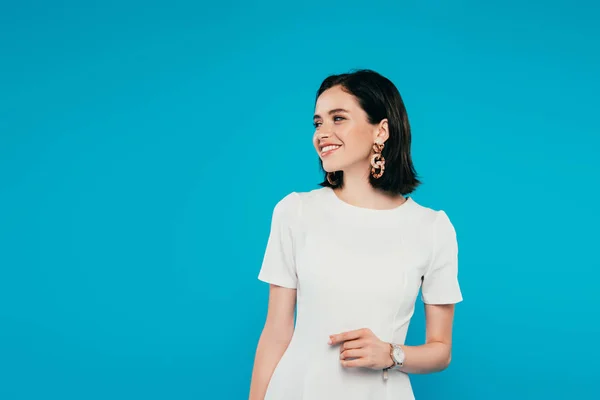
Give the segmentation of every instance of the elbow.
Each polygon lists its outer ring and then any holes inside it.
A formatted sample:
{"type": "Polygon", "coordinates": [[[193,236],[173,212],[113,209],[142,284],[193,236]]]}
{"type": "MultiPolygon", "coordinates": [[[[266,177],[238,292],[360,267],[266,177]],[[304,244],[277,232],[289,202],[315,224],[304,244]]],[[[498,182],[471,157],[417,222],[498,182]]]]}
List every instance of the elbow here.
{"type": "Polygon", "coordinates": [[[440,372],[446,370],[450,365],[452,357],[450,352],[443,360],[441,363],[439,370],[440,372]]]}
{"type": "Polygon", "coordinates": [[[450,365],[452,357],[450,353],[447,358],[446,357],[445,361],[443,365],[443,368],[444,370],[448,368],[450,365]]]}
{"type": "Polygon", "coordinates": [[[447,369],[450,365],[452,358],[451,347],[445,344],[444,346],[440,346],[439,351],[436,358],[437,360],[433,368],[433,372],[441,372],[447,369]]]}

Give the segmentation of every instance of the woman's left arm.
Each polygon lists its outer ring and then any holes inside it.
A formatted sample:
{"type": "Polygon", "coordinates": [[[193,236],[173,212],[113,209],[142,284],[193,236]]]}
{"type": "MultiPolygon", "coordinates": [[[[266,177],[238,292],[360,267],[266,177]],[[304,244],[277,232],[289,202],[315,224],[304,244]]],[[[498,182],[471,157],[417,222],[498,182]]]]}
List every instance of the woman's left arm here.
{"type": "MultiPolygon", "coordinates": [[[[422,374],[441,371],[448,367],[451,359],[452,331],[455,304],[425,304],[426,330],[426,343],[418,346],[409,346],[401,345],[405,355],[403,366],[400,370],[407,373],[422,374]]],[[[340,345],[340,361],[342,366],[350,368],[355,367],[362,367],[376,369],[382,369],[392,366],[393,362],[390,352],[390,344],[381,340],[368,328],[354,330],[331,335],[329,345],[340,345]]]]}
{"type": "Polygon", "coordinates": [[[409,346],[401,345],[405,355],[403,366],[400,370],[407,373],[420,374],[442,371],[449,366],[451,360],[452,340],[452,330],[455,305],[453,304],[438,305],[430,304],[425,304],[426,332],[426,339],[425,344],[416,346],[409,346]]]}
{"type": "MultiPolygon", "coordinates": [[[[452,332],[455,304],[462,301],[462,295],[458,281],[458,244],[454,227],[445,211],[439,211],[434,222],[432,246],[433,252],[427,269],[422,277],[422,299],[425,306],[426,330],[426,343],[418,346],[401,346],[405,354],[403,365],[400,370],[407,373],[422,374],[444,370],[450,364],[452,344],[452,332]]],[[[341,364],[345,367],[365,367],[375,369],[384,369],[394,364],[390,352],[390,344],[380,340],[369,328],[365,328],[331,335],[329,344],[341,344],[340,349],[341,364]]]]}

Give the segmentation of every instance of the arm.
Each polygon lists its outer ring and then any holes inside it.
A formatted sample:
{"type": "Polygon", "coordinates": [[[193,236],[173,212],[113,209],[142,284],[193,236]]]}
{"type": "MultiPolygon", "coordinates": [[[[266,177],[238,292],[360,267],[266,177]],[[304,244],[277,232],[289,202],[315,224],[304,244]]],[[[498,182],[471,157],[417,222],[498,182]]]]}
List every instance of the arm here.
{"type": "Polygon", "coordinates": [[[449,304],[443,305],[425,304],[426,330],[426,340],[425,344],[417,346],[401,346],[405,354],[405,361],[401,370],[407,373],[421,374],[441,371],[449,366],[451,359],[452,337],[452,329],[455,304],[449,304]]]}
{"type": "MultiPolygon", "coordinates": [[[[418,374],[442,371],[449,366],[451,358],[452,332],[455,304],[462,301],[462,295],[458,281],[458,245],[455,228],[444,211],[439,211],[433,225],[432,254],[429,265],[422,278],[422,298],[425,305],[426,329],[426,343],[419,346],[401,346],[405,354],[402,372],[418,374]]],[[[346,367],[367,367],[377,369],[390,367],[393,363],[390,353],[390,344],[379,339],[367,328],[332,335],[330,345],[344,342],[340,347],[342,365],[346,367]]]]}
{"type": "Polygon", "coordinates": [[[266,321],[257,346],[251,381],[249,400],[263,400],[271,377],[277,365],[288,346],[294,331],[294,313],[296,302],[296,289],[287,288],[271,284],[270,287],[269,300],[266,321]]]}
{"type": "Polygon", "coordinates": [[[426,344],[419,346],[402,346],[405,354],[405,361],[402,370],[409,373],[422,373],[437,372],[447,368],[451,360],[452,336],[452,328],[454,316],[455,304],[462,301],[462,295],[458,281],[458,245],[456,231],[447,214],[443,211],[439,211],[433,224],[432,231],[432,253],[429,266],[423,277],[422,292],[422,298],[425,305],[426,331],[426,344]]]}
{"type": "MultiPolygon", "coordinates": [[[[449,365],[451,357],[451,350],[452,328],[455,304],[449,304],[443,305],[425,304],[426,320],[426,343],[418,346],[401,346],[405,354],[405,358],[401,372],[421,374],[441,371],[449,365]]],[[[343,367],[365,367],[375,369],[382,369],[392,366],[393,362],[390,352],[390,344],[381,340],[369,329],[365,328],[331,335],[329,345],[335,345],[340,344],[340,361],[343,367]]]]}

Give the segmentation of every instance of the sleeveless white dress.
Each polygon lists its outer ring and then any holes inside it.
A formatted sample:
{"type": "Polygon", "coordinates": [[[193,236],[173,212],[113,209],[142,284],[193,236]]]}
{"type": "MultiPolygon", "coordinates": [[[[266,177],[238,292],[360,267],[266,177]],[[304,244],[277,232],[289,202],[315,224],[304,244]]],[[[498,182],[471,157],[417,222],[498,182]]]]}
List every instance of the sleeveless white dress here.
{"type": "Polygon", "coordinates": [[[425,304],[449,304],[463,301],[458,281],[458,248],[455,230],[446,213],[422,206],[410,197],[400,206],[387,210],[376,210],[354,206],[339,199],[331,188],[325,187],[306,192],[291,192],[277,203],[273,211],[270,233],[258,278],[262,281],[297,290],[297,303],[295,329],[290,343],[275,369],[267,389],[265,400],[410,400],[414,397],[408,373],[390,370],[385,380],[381,370],[342,367],[339,357],[339,345],[332,346],[327,343],[329,335],[362,328],[369,328],[383,341],[404,344],[419,289],[425,304]]]}

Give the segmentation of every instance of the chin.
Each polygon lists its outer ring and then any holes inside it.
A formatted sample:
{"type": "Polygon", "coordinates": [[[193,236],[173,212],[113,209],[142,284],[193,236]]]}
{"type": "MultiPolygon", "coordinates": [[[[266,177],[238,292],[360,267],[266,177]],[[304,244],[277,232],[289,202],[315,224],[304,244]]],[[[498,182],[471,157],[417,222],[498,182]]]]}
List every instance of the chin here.
{"type": "Polygon", "coordinates": [[[341,167],[335,165],[323,163],[323,168],[325,172],[335,172],[341,170],[341,167]]]}

